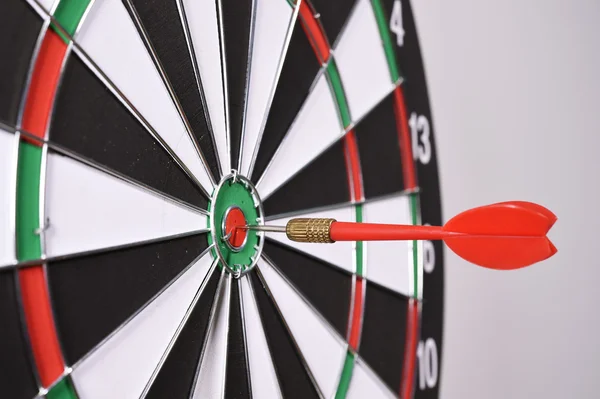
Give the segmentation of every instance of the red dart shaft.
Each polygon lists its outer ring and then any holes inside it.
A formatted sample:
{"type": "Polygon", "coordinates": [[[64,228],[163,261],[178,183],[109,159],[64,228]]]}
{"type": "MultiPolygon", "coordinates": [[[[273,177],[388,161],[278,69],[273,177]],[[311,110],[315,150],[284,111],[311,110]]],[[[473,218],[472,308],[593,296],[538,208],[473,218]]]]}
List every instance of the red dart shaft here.
{"type": "Polygon", "coordinates": [[[330,238],[334,241],[361,241],[384,240],[437,240],[449,237],[453,234],[442,230],[442,226],[405,225],[378,224],[343,222],[333,222],[330,229],[330,238]]]}

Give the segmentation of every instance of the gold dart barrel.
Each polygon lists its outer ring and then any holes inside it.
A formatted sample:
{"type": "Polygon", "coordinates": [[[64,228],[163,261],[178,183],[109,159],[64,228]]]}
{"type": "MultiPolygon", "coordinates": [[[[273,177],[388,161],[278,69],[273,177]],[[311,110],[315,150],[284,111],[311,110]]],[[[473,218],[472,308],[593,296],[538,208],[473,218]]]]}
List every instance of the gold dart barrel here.
{"type": "Polygon", "coordinates": [[[330,238],[330,231],[332,223],[336,221],[335,219],[327,218],[296,218],[289,221],[286,226],[286,234],[289,239],[298,242],[321,243],[331,243],[335,242],[330,238]]]}

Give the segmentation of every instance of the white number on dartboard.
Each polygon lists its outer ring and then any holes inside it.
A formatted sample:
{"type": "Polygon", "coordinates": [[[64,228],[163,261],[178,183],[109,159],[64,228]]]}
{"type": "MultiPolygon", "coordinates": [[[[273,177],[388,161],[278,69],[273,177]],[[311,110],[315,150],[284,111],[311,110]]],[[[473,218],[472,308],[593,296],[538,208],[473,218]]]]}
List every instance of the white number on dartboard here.
{"type": "Polygon", "coordinates": [[[423,164],[428,164],[431,158],[430,128],[429,120],[423,115],[418,115],[414,112],[412,112],[409,121],[409,125],[411,132],[413,156],[415,160],[419,160],[423,164]]]}
{"type": "Polygon", "coordinates": [[[434,246],[432,241],[423,241],[423,268],[426,273],[430,273],[434,270],[435,266],[435,253],[434,246]]]}
{"type": "Polygon", "coordinates": [[[390,21],[390,30],[396,34],[397,42],[398,47],[402,47],[404,43],[404,38],[405,32],[403,28],[402,9],[401,0],[395,0],[392,11],[390,21]]]}
{"type": "Polygon", "coordinates": [[[432,338],[427,338],[426,342],[420,341],[417,350],[417,354],[419,365],[419,388],[424,391],[427,388],[432,388],[436,386],[438,377],[438,357],[436,343],[432,338]]]}

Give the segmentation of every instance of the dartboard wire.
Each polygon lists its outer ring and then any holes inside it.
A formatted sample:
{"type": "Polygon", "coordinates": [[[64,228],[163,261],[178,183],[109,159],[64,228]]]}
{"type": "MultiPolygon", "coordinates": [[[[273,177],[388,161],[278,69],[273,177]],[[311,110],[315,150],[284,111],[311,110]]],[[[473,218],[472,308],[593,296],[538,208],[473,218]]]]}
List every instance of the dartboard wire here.
{"type": "MultiPolygon", "coordinates": [[[[161,77],[164,84],[168,91],[172,101],[175,106],[180,117],[185,127],[187,133],[195,148],[197,154],[208,177],[211,184],[211,190],[215,188],[216,183],[198,142],[193,132],[193,130],[177,96],[160,60],[136,9],[131,0],[122,0],[126,6],[140,36],[145,44],[146,48],[152,59],[156,69],[161,77]]],[[[203,191],[208,195],[206,188],[202,187],[203,191]]]]}
{"type": "MultiPolygon", "coordinates": [[[[365,360],[351,346],[347,344],[345,340],[325,318],[321,314],[312,304],[296,287],[285,275],[267,255],[263,253],[261,256],[263,260],[269,264],[273,269],[291,288],[298,296],[311,310],[320,320],[325,328],[331,333],[341,342],[343,342],[347,352],[351,353],[354,358],[354,363],[360,362],[362,367],[370,372],[374,379],[383,390],[389,393],[392,398],[398,398],[382,381],[380,377],[373,371],[365,360]]],[[[275,298],[272,294],[267,282],[262,273],[259,265],[256,269],[257,273],[265,290],[273,303],[282,322],[285,326],[290,338],[293,343],[305,369],[310,378],[320,395],[323,397],[321,392],[307,363],[279,307],[275,298]]],[[[339,374],[341,377],[341,368],[339,374]]]]}
{"type": "Polygon", "coordinates": [[[346,31],[350,21],[356,12],[357,7],[358,9],[359,2],[362,0],[350,0],[354,2],[348,15],[341,27],[339,32],[334,40],[334,42],[332,43],[330,51],[335,54],[335,50],[340,42],[346,31]]]}
{"type": "MultiPolygon", "coordinates": [[[[218,315],[219,307],[221,296],[226,294],[226,286],[230,284],[231,275],[227,273],[225,268],[223,267],[221,271],[221,274],[213,300],[209,317],[209,323],[207,327],[202,346],[202,349],[197,364],[193,382],[190,391],[189,399],[194,399],[194,395],[199,379],[208,344],[212,333],[215,326],[218,315]]],[[[223,375],[226,376],[226,363],[227,357],[225,353],[223,364],[223,375]]],[[[221,397],[223,397],[225,390],[225,378],[223,378],[223,385],[221,390],[222,394],[221,397]]],[[[227,334],[229,329],[229,317],[227,317],[227,334]]]]}
{"type": "MultiPolygon", "coordinates": [[[[75,160],[141,189],[148,194],[167,201],[195,213],[208,216],[208,211],[196,207],[171,196],[154,189],[144,184],[131,179],[124,175],[70,151],[63,147],[42,139],[30,133],[23,130],[15,130],[11,128],[5,129],[15,131],[15,137],[22,136],[38,143],[75,160]]],[[[5,264],[0,264],[0,269],[6,269],[33,266],[45,261],[51,261],[69,259],[94,254],[113,251],[153,243],[199,234],[203,234],[209,232],[209,228],[203,228],[186,232],[120,245],[91,250],[72,253],[54,257],[49,257],[43,252],[43,257],[37,259],[22,261],[15,260],[13,263],[5,264]]],[[[44,210],[43,201],[40,204],[41,225],[43,230],[44,224],[48,221],[43,219],[44,210]]],[[[44,190],[40,190],[40,198],[44,197],[44,190]]],[[[40,183],[42,189],[42,184],[46,180],[41,178],[40,183]]],[[[49,224],[44,227],[51,227],[51,220],[49,224]]],[[[13,230],[16,235],[16,225],[13,230]]],[[[0,127],[5,127],[0,122],[0,127]]],[[[15,186],[16,184],[16,172],[15,174],[15,186]]]]}
{"type": "Polygon", "coordinates": [[[228,164],[226,168],[223,168],[221,157],[218,150],[213,126],[207,104],[207,101],[200,74],[200,71],[193,43],[183,0],[176,0],[176,3],[182,26],[195,78],[202,105],[202,110],[205,116],[208,129],[210,133],[210,138],[213,144],[214,152],[216,159],[220,178],[231,168],[228,164]]]}
{"type": "Polygon", "coordinates": [[[117,178],[129,184],[133,185],[150,194],[169,201],[179,206],[181,206],[193,212],[204,215],[209,215],[209,211],[181,200],[169,194],[165,193],[139,181],[135,180],[124,174],[108,167],[95,161],[90,158],[81,155],[63,146],[46,139],[41,139],[29,132],[22,129],[16,129],[8,126],[0,121],[0,129],[17,134],[37,143],[41,146],[46,145],[55,152],[82,163],[95,169],[102,172],[117,178]]]}
{"type": "MultiPolygon", "coordinates": [[[[250,276],[246,274],[246,278],[248,282],[247,286],[249,287],[250,296],[258,313],[260,323],[263,335],[267,344],[267,354],[270,361],[270,365],[274,368],[272,369],[275,370],[275,363],[273,359],[270,346],[268,344],[268,339],[267,339],[263,321],[261,316],[253,286],[252,282],[250,280],[250,276]]],[[[276,371],[275,376],[277,384],[277,389],[279,393],[279,398],[283,398],[281,391],[280,382],[278,379],[276,371]]],[[[250,392],[252,392],[252,381],[250,377],[250,368],[248,363],[248,380],[250,381],[250,392]]],[[[246,319],[244,317],[244,331],[246,331],[245,322],[246,319]]],[[[247,362],[249,362],[249,357],[247,352],[246,356],[247,362]]],[[[245,304],[242,300],[242,309],[245,304]]],[[[248,353],[248,345],[246,345],[246,350],[248,353]]],[[[246,337],[244,342],[247,342],[246,337]]]]}
{"type": "MultiPolygon", "coordinates": [[[[288,135],[287,131],[281,142],[278,146],[271,159],[265,168],[262,174],[255,185],[257,187],[258,187],[270,169],[274,159],[279,153],[282,146],[288,135]]],[[[317,84],[319,80],[326,72],[327,67],[328,63],[324,63],[321,67],[315,76],[312,83],[311,83],[307,97],[310,95],[317,84]]],[[[306,101],[305,101],[296,115],[300,114],[302,110],[306,105],[306,101]]],[[[289,131],[294,124],[295,119],[287,130],[289,131]]],[[[260,146],[258,144],[256,150],[257,154],[260,146]]],[[[264,203],[267,197],[261,197],[264,203]]]]}
{"type": "MultiPolygon", "coordinates": [[[[358,125],[391,93],[402,83],[402,80],[398,80],[385,95],[357,120],[353,121],[345,128],[342,127],[338,139],[325,147],[306,164],[301,167],[283,181],[273,190],[268,195],[260,197],[263,201],[263,202],[276,192],[293,178],[307,167],[321,155],[338,142],[338,140],[344,137],[358,125]]],[[[273,160],[280,152],[285,143],[290,140],[289,133],[291,130],[291,126],[286,133],[278,147],[258,181],[256,185],[258,188],[273,165],[273,160]]],[[[327,66],[324,66],[319,71],[310,89],[309,96],[321,75],[327,72],[327,66]]],[[[306,101],[298,113],[299,115],[306,104],[306,101]]],[[[293,126],[296,121],[291,124],[293,126]]],[[[330,65],[328,60],[327,65],[330,65]]]]}
{"type": "Polygon", "coordinates": [[[413,356],[405,356],[403,367],[403,373],[399,390],[401,399],[408,399],[412,398],[414,394],[415,365],[416,359],[417,345],[420,335],[420,308],[422,303],[414,298],[409,299],[407,318],[407,326],[413,326],[413,328],[407,328],[407,334],[405,340],[405,353],[413,353],[413,356]]]}
{"type": "Polygon", "coordinates": [[[192,181],[201,191],[206,198],[210,197],[206,190],[186,165],[158,133],[149,123],[137,109],[99,67],[78,44],[74,41],[74,53],[77,54],[84,63],[104,85],[124,106],[141,124],[147,131],[163,148],[167,153],[192,181]]]}
{"type": "Polygon", "coordinates": [[[56,256],[47,256],[42,259],[33,259],[24,261],[20,261],[10,264],[0,265],[0,270],[20,269],[24,268],[37,266],[42,262],[51,262],[67,260],[110,252],[159,243],[197,235],[207,234],[210,230],[206,229],[199,229],[197,230],[174,234],[158,238],[150,239],[126,244],[109,246],[104,248],[82,251],[56,256]]]}
{"type": "Polygon", "coordinates": [[[179,273],[165,285],[153,296],[141,306],[131,315],[117,327],[100,342],[98,343],[77,361],[70,366],[67,366],[62,376],[61,376],[45,389],[50,391],[67,377],[73,374],[74,371],[78,369],[78,367],[125,327],[162,294],[174,283],[180,278],[203,257],[210,253],[212,245],[208,247],[179,273]]]}
{"type": "MultiPolygon", "coordinates": [[[[46,32],[50,25],[51,21],[50,17],[42,11],[43,9],[36,0],[26,0],[28,4],[37,12],[44,21],[37,39],[28,68],[27,75],[19,103],[19,110],[17,116],[17,121],[16,126],[17,130],[21,130],[23,115],[29,90],[33,76],[36,61],[40,52],[41,48],[46,32]]],[[[55,0],[53,7],[56,7],[59,0],[55,0]]]]}
{"type": "MultiPolygon", "coordinates": [[[[359,274],[355,271],[351,271],[347,269],[332,263],[308,252],[304,252],[280,241],[277,241],[267,236],[267,240],[278,245],[284,246],[291,251],[309,259],[318,261],[324,264],[324,266],[332,268],[336,271],[344,274],[349,278],[361,278],[364,282],[377,287],[377,288],[397,297],[402,298],[407,301],[413,299],[417,304],[425,301],[422,299],[417,299],[409,295],[392,289],[383,285],[382,284],[370,279],[367,274],[359,274]]],[[[363,288],[363,294],[367,291],[363,288]]]]}
{"type": "Polygon", "coordinates": [[[366,360],[357,353],[355,353],[355,364],[358,364],[366,373],[380,388],[380,390],[386,393],[390,397],[387,399],[399,399],[398,395],[393,392],[383,381],[379,376],[371,367],[366,360]]]}
{"type": "MultiPolygon", "coordinates": [[[[407,331],[405,345],[405,356],[400,385],[398,392],[402,399],[409,399],[413,397],[415,391],[414,384],[414,366],[416,355],[416,343],[420,335],[421,318],[420,313],[423,281],[422,276],[419,272],[419,255],[418,246],[421,242],[413,241],[412,253],[413,257],[413,270],[411,274],[413,281],[413,295],[408,304],[407,315],[407,331]]],[[[417,187],[417,178],[415,164],[412,151],[412,142],[406,116],[406,107],[402,88],[399,84],[394,91],[394,107],[399,141],[403,143],[401,155],[404,177],[409,187],[417,187]]],[[[387,61],[391,80],[396,80],[402,82],[403,78],[395,57],[395,48],[391,43],[391,38],[389,33],[381,0],[371,0],[387,61]]],[[[418,204],[420,194],[416,193],[410,196],[412,224],[421,224],[420,210],[418,204]]]]}
{"type": "MultiPolygon", "coordinates": [[[[327,399],[318,385],[316,380],[293,334],[279,306],[279,305],[271,291],[268,284],[261,271],[260,266],[255,268],[257,275],[259,278],[264,290],[272,303],[280,320],[284,327],[300,361],[315,390],[321,399],[327,399]]],[[[262,260],[270,265],[277,272],[279,271],[274,268],[274,263],[263,253],[261,256],[262,260]]],[[[339,336],[333,327],[327,327],[337,336],[339,336]]],[[[273,363],[276,369],[277,365],[273,363]]],[[[291,289],[295,289],[293,285],[291,289]]],[[[311,305],[307,302],[309,307],[311,305]]],[[[315,313],[320,316],[318,312],[315,313]]],[[[286,277],[280,274],[284,278],[286,277]]],[[[299,296],[300,294],[296,291],[299,296]]]]}
{"type": "Polygon", "coordinates": [[[257,7],[257,0],[252,0],[251,9],[250,31],[249,34],[247,55],[244,88],[244,92],[241,129],[239,143],[237,143],[239,147],[236,170],[240,170],[242,165],[243,143],[244,143],[246,122],[248,105],[248,98],[250,82],[250,77],[252,66],[253,49],[255,30],[257,7]]]}
{"type": "MultiPolygon", "coordinates": [[[[223,27],[223,19],[222,0],[215,0],[216,7],[219,45],[221,61],[222,81],[222,87],[224,106],[225,116],[226,146],[227,156],[229,160],[229,167],[232,168],[231,151],[231,142],[230,121],[228,85],[226,56],[225,47],[225,39],[223,27]]],[[[230,171],[223,171],[224,174],[230,171]]]]}
{"type": "Polygon", "coordinates": [[[386,21],[385,14],[381,0],[370,0],[380,34],[390,74],[391,80],[396,81],[402,79],[402,75],[396,62],[394,46],[393,46],[390,35],[388,31],[388,22],[386,21]]]}
{"type": "MultiPolygon", "coordinates": [[[[279,58],[275,77],[271,86],[266,108],[262,120],[258,136],[256,141],[254,144],[248,171],[239,171],[242,173],[246,172],[246,176],[252,176],[258,153],[266,125],[281,73],[290,43],[293,31],[297,21],[301,4],[303,0],[297,0],[297,4],[290,4],[294,8],[290,22],[284,41],[284,45],[279,58]]],[[[243,144],[239,153],[242,154],[243,144]]],[[[240,156],[240,169],[242,164],[240,156]]]]}
{"type": "Polygon", "coordinates": [[[72,41],[74,46],[73,53],[77,54],[84,63],[113,95],[118,99],[131,114],[162,147],[167,153],[192,181],[201,191],[206,198],[210,198],[207,192],[187,166],[183,162],[179,157],[149,123],[137,109],[89,56],[75,41],[72,41]]]}
{"type": "MultiPolygon", "coordinates": [[[[357,351],[359,347],[364,317],[366,285],[366,280],[362,277],[366,275],[366,258],[367,244],[356,240],[352,243],[353,251],[353,265],[352,288],[346,335],[346,358],[342,365],[336,390],[336,396],[346,397],[351,382],[357,356],[352,353],[357,351]],[[360,294],[360,303],[356,302],[360,294]]],[[[361,163],[354,130],[350,130],[343,137],[346,168],[349,185],[349,194],[353,207],[356,222],[362,222],[362,206],[358,201],[364,200],[364,190],[361,163]]],[[[327,80],[331,91],[334,95],[336,100],[338,117],[342,125],[347,129],[352,123],[353,119],[339,71],[336,64],[334,50],[328,45],[328,55],[331,63],[328,69],[327,80]],[[336,91],[336,82],[339,87],[336,91]]],[[[318,18],[317,23],[319,27],[318,33],[328,42],[320,18],[318,18]]],[[[344,29],[356,8],[354,4],[351,15],[345,20],[344,29]]]]}
{"type": "Polygon", "coordinates": [[[197,303],[204,291],[204,290],[217,266],[218,260],[214,259],[208,271],[187,310],[165,350],[162,355],[151,376],[139,397],[141,398],[145,398],[162,368],[173,347],[177,341],[190,316],[196,307],[197,303]]]}
{"type": "MultiPolygon", "coordinates": [[[[42,265],[45,283],[47,287],[47,296],[52,320],[54,321],[54,327],[59,349],[62,357],[64,369],[63,375],[58,378],[62,380],[70,373],[70,369],[68,366],[64,355],[65,353],[63,342],[60,331],[56,324],[56,319],[57,321],[55,306],[53,306],[54,302],[51,288],[49,283],[48,272],[48,265],[46,261],[42,265]]],[[[51,390],[51,388],[47,388],[47,392],[51,390]]],[[[71,384],[73,387],[75,385],[71,384]]]]}
{"type": "MultiPolygon", "coordinates": [[[[37,205],[40,206],[40,214],[43,221],[44,207],[44,198],[43,198],[45,190],[44,186],[48,145],[45,142],[42,147],[40,182],[40,200],[37,205]]],[[[62,55],[62,61],[60,69],[58,83],[60,83],[60,77],[62,77],[65,64],[69,53],[72,47],[72,41],[70,41],[66,50],[62,55]]],[[[52,99],[52,106],[49,111],[48,119],[46,123],[44,136],[47,137],[48,131],[48,126],[50,126],[50,121],[55,101],[52,99]]],[[[42,272],[44,276],[44,282],[47,286],[46,267],[45,262],[40,262],[42,267],[42,272]]],[[[43,243],[43,239],[40,239],[40,249],[42,253],[42,261],[45,257],[45,249],[43,243]]],[[[50,23],[46,22],[43,33],[44,38],[49,31],[48,27],[50,23]]],[[[40,394],[45,394],[51,387],[47,389],[41,387],[40,394]]],[[[29,76],[26,91],[29,88],[31,80],[31,71],[29,76]]],[[[60,24],[56,24],[57,30],[61,30],[65,33],[60,24]]],[[[59,340],[58,345],[58,349],[62,354],[62,346],[59,340]]],[[[68,373],[63,373],[59,380],[64,380],[64,376],[68,373]]],[[[36,62],[33,62],[29,69],[32,70],[36,62]]],[[[20,141],[21,135],[19,134],[15,136],[20,141]]],[[[58,85],[55,86],[55,96],[58,89],[58,85]]],[[[20,119],[22,119],[23,111],[21,108],[20,119]]],[[[26,99],[22,99],[22,104],[25,104],[26,99]]],[[[64,358],[61,362],[64,368],[64,358]]],[[[53,310],[51,307],[50,311],[53,315],[53,310]]],[[[36,379],[39,380],[39,378],[36,373],[36,379]]],[[[22,124],[19,120],[19,126],[22,124]]],[[[58,333],[56,338],[58,339],[58,333]]],[[[39,53],[39,48],[37,50],[39,53]]]]}
{"type": "Polygon", "coordinates": [[[38,387],[38,396],[47,393],[43,386],[33,351],[33,347],[27,327],[25,312],[21,287],[19,280],[18,270],[13,270],[14,279],[14,283],[17,302],[21,333],[26,347],[25,351],[30,365],[29,369],[33,376],[37,387],[38,387]]]}
{"type": "MultiPolygon", "coordinates": [[[[117,178],[127,183],[135,186],[150,194],[172,202],[177,205],[184,207],[193,212],[204,215],[209,215],[208,211],[171,195],[156,189],[146,184],[131,178],[125,174],[108,167],[92,159],[79,154],[61,145],[45,139],[41,139],[26,131],[20,130],[21,135],[31,140],[38,142],[42,145],[46,145],[55,152],[63,155],[76,161],[80,162],[97,170],[117,178]]],[[[0,123],[1,128],[3,123],[0,123]]]]}
{"type": "MultiPolygon", "coordinates": [[[[46,259],[45,232],[49,226],[48,225],[48,221],[45,215],[46,211],[45,203],[46,197],[47,170],[48,152],[48,143],[51,125],[57,101],[57,97],[63,81],[64,73],[70,54],[72,50],[73,42],[69,41],[63,57],[57,82],[52,103],[46,124],[46,126],[42,146],[42,154],[40,178],[39,197],[39,204],[40,226],[39,231],[42,259],[46,259]]],[[[61,350],[63,354],[65,352],[61,350]]]]}
{"type": "MultiPolygon", "coordinates": [[[[317,317],[323,326],[346,348],[345,352],[351,350],[350,346],[345,338],[339,334],[335,328],[331,324],[313,304],[282,271],[276,264],[276,263],[269,258],[268,255],[263,253],[261,256],[280,277],[308,307],[317,317]]],[[[283,318],[283,314],[280,311],[274,296],[272,296],[270,291],[267,291],[272,298],[282,318],[283,318]]],[[[341,376],[344,366],[343,361],[337,375],[341,376]]],[[[261,279],[266,287],[267,284],[261,273],[261,279]]],[[[300,348],[297,349],[301,352],[300,348]]],[[[291,335],[291,330],[289,330],[289,331],[291,335]]],[[[337,385],[339,385],[339,380],[337,385]]],[[[307,363],[306,367],[308,367],[307,363]]]]}
{"type": "MultiPolygon", "coordinates": [[[[352,277],[352,296],[347,333],[347,341],[354,350],[358,350],[360,345],[362,328],[364,319],[365,300],[367,280],[367,255],[368,245],[362,242],[356,241],[352,243],[353,249],[353,262],[354,274],[352,277]],[[356,315],[357,305],[358,296],[360,295],[360,313],[356,315]],[[354,316],[361,318],[355,325],[354,316]]],[[[362,222],[364,195],[364,189],[360,155],[357,145],[355,132],[351,131],[345,137],[345,156],[351,201],[354,205],[355,222],[362,222]]]]}
{"type": "MultiPolygon", "coordinates": [[[[333,68],[327,76],[331,91],[337,95],[335,97],[338,104],[338,115],[344,126],[348,127],[348,122],[344,121],[342,113],[342,107],[347,105],[342,84],[341,78],[338,74],[334,61],[332,64],[333,68]],[[339,79],[338,85],[340,93],[337,92],[333,86],[333,77],[339,79]],[[336,76],[330,74],[335,72],[336,76]]],[[[348,174],[348,178],[350,185],[352,202],[356,202],[353,199],[357,196],[353,189],[356,186],[354,180],[361,180],[362,183],[362,173],[351,173],[355,172],[352,167],[349,155],[354,155],[358,157],[358,152],[356,148],[353,153],[349,150],[350,144],[355,143],[354,131],[350,131],[345,135],[346,159],[348,174]],[[355,178],[354,174],[358,174],[355,178]]],[[[353,323],[352,319],[356,300],[355,293],[357,286],[357,273],[353,274],[352,302],[352,306],[350,310],[350,320],[348,326],[348,342],[352,342],[356,339],[355,345],[356,350],[358,350],[360,336],[360,330],[357,332],[359,336],[355,339],[352,335],[351,330],[353,327],[353,323]]],[[[354,251],[355,255],[354,262],[355,273],[357,270],[358,255],[362,257],[362,264],[365,268],[365,271],[361,270],[361,275],[366,275],[366,252],[367,248],[363,245],[360,252],[358,250],[358,243],[353,243],[354,251]]],[[[345,396],[351,380],[351,376],[346,376],[343,386],[341,380],[338,386],[338,395],[341,394],[345,396]]],[[[362,299],[361,304],[360,316],[364,315],[364,313],[366,286],[367,281],[366,280],[361,280],[362,299]]],[[[357,3],[353,7],[351,14],[346,20],[343,27],[342,32],[346,30],[349,21],[356,11],[357,3]]],[[[346,109],[347,116],[349,120],[350,128],[352,128],[356,122],[352,120],[349,109],[346,109]]],[[[362,213],[362,205],[355,205],[357,219],[362,213]]],[[[357,357],[349,352],[349,357],[345,360],[354,363],[357,357]]],[[[348,372],[352,374],[353,365],[349,365],[347,368],[345,363],[344,366],[344,373],[348,372]]],[[[319,59],[321,52],[317,46],[312,46],[319,59]]],[[[329,55],[330,59],[334,59],[333,50],[329,49],[329,55]]],[[[402,82],[398,79],[396,79],[395,89],[402,82]]],[[[363,318],[361,317],[359,329],[362,329],[363,318]]],[[[311,31],[309,30],[314,42],[315,41],[311,31]]],[[[339,378],[345,378],[342,374],[339,378]]],[[[359,195],[363,194],[361,189],[359,195]]],[[[322,32],[320,36],[325,36],[322,32]]],[[[358,187],[362,189],[362,184],[358,187]]],[[[358,163],[359,167],[360,169],[360,163],[358,163]]],[[[362,220],[358,220],[357,221],[362,222],[362,220]]],[[[325,37],[325,42],[327,42],[325,37]]]]}
{"type": "MultiPolygon", "coordinates": [[[[125,107],[142,125],[147,131],[165,150],[174,161],[175,161],[207,198],[209,197],[208,193],[198,180],[164,140],[156,131],[131,102],[109,78],[80,46],[74,38],[75,35],[71,35],[64,29],[59,21],[54,16],[47,13],[39,4],[36,0],[26,0],[30,4],[35,4],[36,9],[53,27],[72,44],[73,50],[104,85],[125,107]]],[[[91,0],[83,16],[87,16],[95,0],[91,0]]],[[[171,96],[172,88],[169,83],[169,85],[168,89],[171,96]]],[[[206,165],[202,157],[204,170],[206,170],[206,165]]],[[[75,33],[77,32],[82,24],[79,24],[75,33]]],[[[189,135],[188,125],[185,125],[189,135]]],[[[179,107],[178,100],[175,105],[179,107]]],[[[207,172],[210,178],[211,173],[207,172]]],[[[174,103],[177,100],[173,99],[174,103]]],[[[177,111],[180,112],[180,107],[177,111]]]]}
{"type": "MultiPolygon", "coordinates": [[[[45,191],[46,169],[48,146],[42,143],[39,158],[39,172],[37,185],[38,227],[34,234],[40,236],[34,252],[39,253],[39,258],[31,272],[26,275],[21,271],[15,269],[15,277],[19,287],[18,294],[19,310],[22,320],[22,329],[29,346],[27,350],[31,358],[34,372],[39,391],[38,395],[48,392],[45,386],[49,383],[43,379],[54,378],[58,368],[62,368],[61,374],[65,373],[64,351],[55,324],[55,315],[50,302],[50,294],[46,271],[44,233],[46,222],[44,218],[45,210],[45,191]],[[30,307],[25,300],[25,294],[32,300],[29,294],[22,291],[25,286],[30,292],[33,284],[41,285],[42,289],[43,305],[47,306],[49,315],[41,318],[30,307]],[[44,353],[36,353],[35,344],[39,348],[39,337],[35,339],[31,338],[32,330],[30,323],[45,324],[50,342],[46,342],[44,353]]],[[[41,130],[34,136],[46,138],[60,80],[70,48],[70,42],[64,47],[53,48],[51,42],[53,35],[60,39],[51,29],[51,23],[50,18],[43,18],[44,22],[37,40],[34,54],[31,59],[28,71],[27,82],[23,92],[19,107],[18,117],[16,170],[15,177],[15,212],[14,216],[15,230],[15,252],[20,262],[18,229],[23,227],[18,225],[17,205],[19,200],[19,166],[22,161],[21,148],[25,149],[29,146],[40,147],[40,143],[35,144],[23,142],[21,133],[25,112],[32,112],[36,105],[29,105],[30,96],[35,96],[37,92],[30,92],[32,85],[34,74],[38,68],[43,68],[38,63],[42,48],[46,43],[46,50],[55,53],[62,51],[58,73],[48,109],[42,109],[46,119],[43,126],[35,126],[41,130]]],[[[36,11],[40,11],[33,5],[29,3],[36,11]]],[[[48,73],[42,69],[39,73],[48,73]]],[[[62,378],[59,373],[58,378],[62,378]]]]}
{"type": "MultiPolygon", "coordinates": [[[[242,294],[242,281],[238,278],[233,280],[233,284],[237,284],[238,288],[238,298],[240,310],[241,323],[242,329],[242,338],[244,345],[244,356],[246,372],[246,380],[248,384],[248,393],[252,399],[252,384],[250,374],[250,361],[248,347],[248,336],[246,332],[246,314],[244,311],[244,298],[242,294]]],[[[247,279],[250,277],[244,277],[247,279]]]]}
{"type": "Polygon", "coordinates": [[[331,211],[359,204],[363,205],[384,200],[400,197],[407,197],[420,192],[419,188],[415,188],[413,189],[408,189],[394,192],[382,195],[365,198],[353,202],[351,201],[338,203],[316,207],[292,211],[279,214],[270,215],[265,217],[265,222],[271,222],[274,220],[299,216],[307,213],[311,213],[331,211]]]}
{"type": "Polygon", "coordinates": [[[311,3],[307,0],[300,6],[300,18],[303,24],[303,30],[308,37],[311,45],[319,61],[321,62],[322,66],[326,66],[329,62],[330,58],[330,46],[326,35],[322,34],[318,37],[314,35],[311,26],[314,22],[317,28],[317,31],[322,32],[324,31],[320,20],[320,14],[316,13],[311,3]]]}

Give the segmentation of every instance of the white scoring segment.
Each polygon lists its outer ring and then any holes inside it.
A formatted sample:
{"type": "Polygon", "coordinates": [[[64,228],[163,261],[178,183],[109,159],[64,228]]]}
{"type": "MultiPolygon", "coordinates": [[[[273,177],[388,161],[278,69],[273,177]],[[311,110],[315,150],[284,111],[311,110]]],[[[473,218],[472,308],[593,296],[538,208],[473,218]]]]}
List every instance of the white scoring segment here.
{"type": "MultiPolygon", "coordinates": [[[[366,250],[366,273],[367,279],[404,295],[413,295],[413,264],[412,241],[370,241],[364,243],[366,250]]],[[[392,197],[368,202],[363,205],[363,222],[370,223],[403,224],[408,225],[412,224],[409,196],[404,195],[399,195],[392,197]]]]}
{"type": "Polygon", "coordinates": [[[346,398],[349,399],[362,399],[366,398],[373,399],[394,399],[396,397],[379,378],[358,359],[355,363],[352,372],[352,377],[346,398]]]}
{"type": "MultiPolygon", "coordinates": [[[[281,243],[292,247],[301,251],[345,270],[351,273],[355,271],[355,267],[353,246],[353,242],[349,241],[343,241],[335,243],[335,245],[326,245],[310,243],[302,243],[289,240],[285,234],[279,233],[266,233],[267,237],[281,243]]],[[[323,211],[309,212],[291,217],[285,217],[271,220],[270,218],[266,224],[272,225],[285,226],[290,219],[295,218],[333,218],[339,221],[344,221],[351,222],[355,221],[355,212],[353,204],[323,211]]]]}
{"type": "Polygon", "coordinates": [[[254,398],[281,398],[282,396],[274,366],[271,356],[260,315],[248,276],[240,279],[245,328],[251,391],[254,398]]]}
{"type": "Polygon", "coordinates": [[[257,188],[263,200],[267,198],[278,188],[343,135],[344,131],[338,113],[337,106],[325,74],[320,75],[284,139],[258,183],[257,188]]]}
{"type": "Polygon", "coordinates": [[[372,6],[370,0],[359,0],[356,5],[333,51],[336,62],[347,98],[353,122],[357,122],[389,93],[393,90],[395,86],[391,79],[386,57],[372,6]]]}
{"type": "Polygon", "coordinates": [[[205,99],[220,164],[223,174],[230,171],[230,154],[228,147],[227,121],[225,108],[224,79],[219,33],[219,28],[217,12],[217,2],[204,0],[178,0],[179,7],[186,17],[192,46],[205,99]]]}
{"type": "Polygon", "coordinates": [[[336,334],[333,329],[308,303],[269,263],[261,259],[258,266],[275,301],[314,378],[323,397],[330,398],[335,395],[339,378],[346,355],[346,345],[341,337],[336,334]]]}
{"type": "Polygon", "coordinates": [[[197,261],[153,301],[80,363],[75,366],[72,376],[77,391],[83,398],[138,398],[145,388],[179,326],[209,270],[212,260],[207,251],[201,259],[197,261]]]}
{"type": "Polygon", "coordinates": [[[47,163],[46,200],[45,208],[46,216],[49,220],[49,226],[45,233],[46,255],[52,257],[102,249],[162,238],[202,230],[206,225],[206,216],[154,193],[87,165],[56,153],[49,153],[47,163]]]}
{"type": "MultiPolygon", "coordinates": [[[[75,39],[78,44],[96,65],[149,124],[186,166],[208,193],[212,192],[212,183],[178,111],[146,47],[124,5],[120,0],[103,0],[94,2],[75,39]]],[[[98,74],[94,67],[87,62],[93,71],[98,74]]],[[[108,83],[100,76],[106,85],[108,83]]]]}
{"type": "Polygon", "coordinates": [[[222,279],[218,299],[208,335],[208,337],[200,363],[197,377],[193,391],[193,399],[212,398],[224,398],[227,352],[227,343],[229,319],[230,300],[240,300],[237,298],[230,298],[231,284],[231,275],[227,274],[222,279]]]}
{"type": "Polygon", "coordinates": [[[16,261],[15,244],[15,198],[17,163],[17,148],[18,143],[16,135],[0,129],[0,187],[2,187],[0,193],[0,267],[14,263],[16,261]]]}
{"type": "Polygon", "coordinates": [[[240,173],[247,175],[256,149],[256,145],[260,138],[279,76],[291,34],[297,15],[286,0],[265,0],[257,2],[256,7],[254,34],[251,51],[251,61],[246,116],[241,154],[242,160],[240,167],[240,173]]]}

